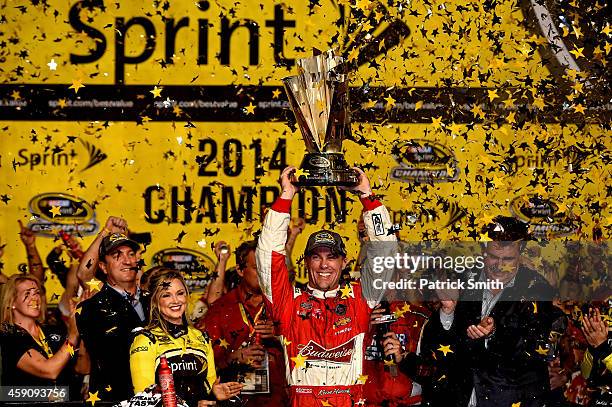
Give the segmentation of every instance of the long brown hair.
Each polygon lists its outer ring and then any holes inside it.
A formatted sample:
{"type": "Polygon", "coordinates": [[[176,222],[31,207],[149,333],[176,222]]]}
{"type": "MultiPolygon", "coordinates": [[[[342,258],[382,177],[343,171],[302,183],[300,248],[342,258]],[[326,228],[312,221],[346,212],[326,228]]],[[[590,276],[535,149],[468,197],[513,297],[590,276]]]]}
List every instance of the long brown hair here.
{"type": "Polygon", "coordinates": [[[3,286],[1,295],[0,322],[10,324],[14,324],[14,318],[12,310],[13,305],[17,297],[17,285],[26,281],[33,281],[37,286],[40,292],[41,303],[40,306],[40,314],[37,320],[39,323],[43,323],[46,315],[46,300],[43,287],[39,279],[33,275],[29,274],[14,274],[9,277],[7,282],[3,286]]]}
{"type": "MultiPolygon", "coordinates": [[[[168,283],[175,279],[179,280],[184,286],[187,299],[189,296],[189,291],[182,275],[179,271],[171,269],[160,269],[154,271],[149,278],[149,292],[151,293],[150,316],[150,321],[147,327],[148,330],[159,327],[166,333],[168,333],[168,322],[163,317],[159,308],[159,303],[161,296],[166,288],[164,283],[168,283]]],[[[189,322],[184,313],[183,320],[189,322]]]]}

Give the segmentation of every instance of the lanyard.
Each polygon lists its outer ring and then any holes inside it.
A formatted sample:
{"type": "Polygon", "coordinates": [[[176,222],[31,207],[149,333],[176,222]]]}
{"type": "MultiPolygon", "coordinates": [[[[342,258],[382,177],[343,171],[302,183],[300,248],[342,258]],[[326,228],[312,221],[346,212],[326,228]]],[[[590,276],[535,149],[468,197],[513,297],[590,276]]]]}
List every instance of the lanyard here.
{"type": "Polygon", "coordinates": [[[44,352],[47,356],[47,360],[53,357],[53,353],[50,348],[47,340],[45,335],[43,331],[39,326],[39,339],[33,338],[36,343],[42,348],[44,352]]]}
{"type": "Polygon", "coordinates": [[[264,304],[261,305],[254,318],[251,318],[250,314],[247,311],[242,303],[239,303],[239,306],[242,318],[244,322],[249,328],[249,336],[253,335],[255,331],[255,327],[254,326],[258,321],[262,313],[264,308],[264,304]]]}

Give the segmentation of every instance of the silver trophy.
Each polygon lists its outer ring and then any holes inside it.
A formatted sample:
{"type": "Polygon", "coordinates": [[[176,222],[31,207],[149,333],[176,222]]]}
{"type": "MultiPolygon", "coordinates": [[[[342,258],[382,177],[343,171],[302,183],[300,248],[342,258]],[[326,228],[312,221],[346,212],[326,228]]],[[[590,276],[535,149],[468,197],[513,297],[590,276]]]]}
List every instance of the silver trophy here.
{"type": "Polygon", "coordinates": [[[348,73],[342,57],[335,55],[332,49],[307,58],[297,60],[297,64],[300,74],[284,78],[283,81],[290,105],[302,134],[307,150],[300,167],[304,174],[298,176],[295,184],[299,186],[352,186],[358,184],[358,174],[348,166],[342,152],[342,140],[350,131],[350,110],[348,90],[348,73]]]}

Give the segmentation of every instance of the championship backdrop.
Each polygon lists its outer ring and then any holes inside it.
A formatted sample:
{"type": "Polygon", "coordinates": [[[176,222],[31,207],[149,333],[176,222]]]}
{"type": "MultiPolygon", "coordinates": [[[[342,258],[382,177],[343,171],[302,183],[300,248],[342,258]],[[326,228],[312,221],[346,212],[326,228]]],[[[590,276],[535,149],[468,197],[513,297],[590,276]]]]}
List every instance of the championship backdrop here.
{"type": "MultiPolygon", "coordinates": [[[[421,0],[376,2],[367,0],[253,1],[131,1],[13,0],[0,4],[0,138],[0,245],[4,245],[3,272],[10,275],[22,269],[27,257],[18,237],[18,219],[38,231],[37,244],[43,260],[58,241],[59,229],[79,235],[85,248],[110,215],[127,218],[131,231],[152,234],[143,257],[147,265],[167,260],[202,279],[213,266],[212,244],[224,239],[234,247],[258,231],[263,211],[279,193],[277,178],[284,165],[300,163],[305,149],[283,91],[281,78],[297,73],[294,60],[334,46],[353,66],[351,97],[352,134],[343,144],[347,161],[365,170],[390,211],[403,239],[479,240],[481,227],[499,213],[529,221],[538,237],[552,239],[593,239],[593,233],[608,236],[610,228],[610,53],[612,46],[609,3],[602,1],[421,0]]],[[[349,253],[357,253],[357,222],[362,208],[357,198],[335,189],[303,189],[293,208],[293,217],[303,217],[308,225],[293,251],[297,265],[308,234],[322,227],[332,228],[348,239],[349,253]]],[[[49,298],[62,287],[49,272],[49,298]]]]}

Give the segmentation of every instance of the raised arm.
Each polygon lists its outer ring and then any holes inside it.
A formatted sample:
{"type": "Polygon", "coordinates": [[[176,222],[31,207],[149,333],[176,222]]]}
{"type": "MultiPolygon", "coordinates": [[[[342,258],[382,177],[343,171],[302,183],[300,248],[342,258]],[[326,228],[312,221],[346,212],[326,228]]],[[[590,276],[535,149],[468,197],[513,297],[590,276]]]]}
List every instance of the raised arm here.
{"type": "Polygon", "coordinates": [[[108,219],[103,229],[98,234],[86,251],[81,259],[77,272],[77,276],[80,284],[84,287],[87,282],[94,278],[99,259],[99,248],[102,241],[107,235],[114,233],[120,233],[125,234],[127,231],[127,222],[122,218],[110,216],[108,219]]]}
{"type": "Polygon", "coordinates": [[[289,305],[293,298],[293,288],[290,283],[286,261],[286,250],[287,232],[290,219],[290,209],[292,200],[298,189],[291,182],[291,176],[296,167],[288,166],[281,174],[280,182],[282,190],[281,196],[274,203],[266,215],[259,238],[256,251],[257,269],[260,286],[274,321],[288,320],[282,316],[290,317],[291,311],[289,305]]]}
{"type": "Polygon", "coordinates": [[[22,224],[21,220],[18,220],[20,228],[20,238],[25,247],[27,256],[29,273],[37,277],[44,284],[44,272],[43,263],[37,248],[36,245],[34,232],[22,224]]]}
{"type": "Polygon", "coordinates": [[[230,247],[225,241],[219,241],[215,246],[214,251],[218,261],[215,267],[215,277],[209,285],[206,297],[206,301],[209,306],[213,304],[217,300],[225,293],[225,274],[228,260],[231,255],[230,247]]]}

